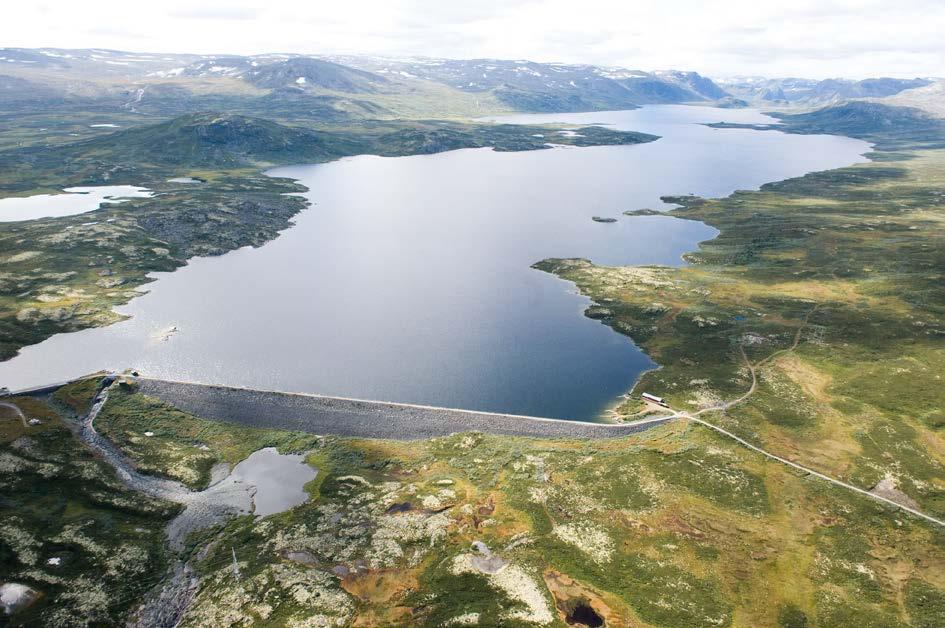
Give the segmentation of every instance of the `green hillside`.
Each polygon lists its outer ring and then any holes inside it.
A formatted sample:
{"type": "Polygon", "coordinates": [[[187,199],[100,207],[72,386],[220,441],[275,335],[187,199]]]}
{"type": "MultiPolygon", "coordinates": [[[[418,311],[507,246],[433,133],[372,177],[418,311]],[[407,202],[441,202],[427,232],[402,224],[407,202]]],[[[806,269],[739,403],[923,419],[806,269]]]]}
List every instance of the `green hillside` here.
{"type": "Polygon", "coordinates": [[[147,164],[178,167],[230,167],[263,163],[286,163],[325,160],[355,153],[364,147],[364,143],[333,134],[279,124],[266,119],[219,113],[199,113],[186,115],[158,124],[134,128],[57,149],[55,153],[80,158],[99,155],[118,162],[141,162],[147,164]]]}
{"type": "Polygon", "coordinates": [[[876,143],[879,148],[889,150],[900,148],[945,148],[945,121],[916,108],[892,106],[874,102],[852,101],[810,112],[798,114],[775,114],[794,133],[830,133],[865,139],[876,143]]]}

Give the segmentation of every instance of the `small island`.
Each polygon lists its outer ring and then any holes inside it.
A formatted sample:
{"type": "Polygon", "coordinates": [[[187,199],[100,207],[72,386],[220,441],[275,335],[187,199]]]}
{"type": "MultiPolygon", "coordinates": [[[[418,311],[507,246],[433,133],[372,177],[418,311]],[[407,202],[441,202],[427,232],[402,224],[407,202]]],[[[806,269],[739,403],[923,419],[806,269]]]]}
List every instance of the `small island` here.
{"type": "Polygon", "coordinates": [[[593,221],[601,223],[613,223],[617,222],[617,219],[612,217],[607,217],[593,216],[592,219],[593,221]]]}

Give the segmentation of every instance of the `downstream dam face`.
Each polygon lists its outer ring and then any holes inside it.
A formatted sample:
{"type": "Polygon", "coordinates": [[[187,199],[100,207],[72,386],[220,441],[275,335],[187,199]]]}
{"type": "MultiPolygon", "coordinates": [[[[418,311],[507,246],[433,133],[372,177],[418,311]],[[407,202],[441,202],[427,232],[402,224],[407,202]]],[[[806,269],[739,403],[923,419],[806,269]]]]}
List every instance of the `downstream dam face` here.
{"type": "Polygon", "coordinates": [[[636,425],[602,424],[463,410],[292,393],[275,392],[149,379],[141,379],[138,383],[140,392],[168,403],[179,409],[204,418],[252,427],[284,429],[326,435],[405,440],[425,439],[465,431],[478,431],[492,434],[548,438],[615,438],[648,429],[666,421],[658,420],[636,425]]]}

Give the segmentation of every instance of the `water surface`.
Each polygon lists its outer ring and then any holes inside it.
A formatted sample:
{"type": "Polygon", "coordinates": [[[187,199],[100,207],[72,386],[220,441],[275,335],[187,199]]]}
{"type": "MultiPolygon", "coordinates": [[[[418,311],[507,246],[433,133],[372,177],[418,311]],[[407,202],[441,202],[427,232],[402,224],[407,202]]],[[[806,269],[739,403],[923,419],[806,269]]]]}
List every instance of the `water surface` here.
{"type": "Polygon", "coordinates": [[[130,198],[153,196],[152,192],[145,188],[128,185],[112,186],[73,187],[65,188],[61,194],[42,194],[25,197],[11,197],[0,199],[0,222],[7,222],[76,215],[94,211],[106,204],[120,203],[130,198]]]}
{"type": "Polygon", "coordinates": [[[662,216],[622,217],[623,210],[664,207],[658,197],[668,194],[722,195],[804,173],[863,161],[866,143],[842,137],[788,135],[775,131],[719,130],[702,126],[704,122],[771,122],[756,111],[658,105],[627,112],[514,116],[510,122],[604,123],[663,136],[659,141],[641,145],[498,153],[487,149],[398,158],[360,156],[326,164],[279,168],[270,174],[300,179],[314,205],[297,216],[296,225],[260,249],[241,249],[220,257],[197,259],[175,273],[158,273],[147,294],[119,310],[134,318],[113,326],[53,337],[0,366],[0,384],[14,388],[54,381],[103,368],[136,367],[151,376],[263,388],[587,420],[596,417],[654,363],[623,336],[581,314],[588,302],[567,283],[529,267],[547,257],[585,257],[604,264],[681,264],[680,255],[716,233],[701,223],[662,216]],[[591,221],[594,216],[620,218],[611,224],[591,221]]]}
{"type": "Polygon", "coordinates": [[[305,455],[299,454],[281,454],[272,446],[254,452],[234,467],[230,478],[246,483],[255,487],[253,499],[255,515],[262,516],[282,512],[302,503],[309,498],[303,487],[317,476],[317,471],[304,462],[305,455]]]}

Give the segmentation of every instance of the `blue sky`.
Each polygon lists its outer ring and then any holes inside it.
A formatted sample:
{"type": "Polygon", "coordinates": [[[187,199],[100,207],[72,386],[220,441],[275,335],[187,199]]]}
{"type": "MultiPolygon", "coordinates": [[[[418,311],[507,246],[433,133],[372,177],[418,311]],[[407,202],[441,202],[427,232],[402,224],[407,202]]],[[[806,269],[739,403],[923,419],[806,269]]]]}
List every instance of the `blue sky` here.
{"type": "Polygon", "coordinates": [[[727,0],[723,3],[688,0],[479,0],[475,2],[453,2],[446,0],[309,0],[305,2],[238,0],[169,0],[147,3],[114,0],[42,1],[7,3],[0,29],[0,45],[30,47],[97,47],[158,52],[239,53],[288,52],[322,54],[359,53],[395,56],[489,57],[586,63],[644,69],[693,69],[716,76],[742,74],[813,77],[945,76],[945,0],[793,0],[786,2],[763,0],[727,0]]]}

